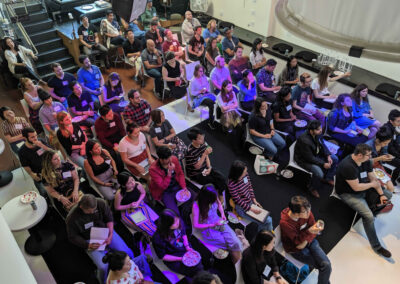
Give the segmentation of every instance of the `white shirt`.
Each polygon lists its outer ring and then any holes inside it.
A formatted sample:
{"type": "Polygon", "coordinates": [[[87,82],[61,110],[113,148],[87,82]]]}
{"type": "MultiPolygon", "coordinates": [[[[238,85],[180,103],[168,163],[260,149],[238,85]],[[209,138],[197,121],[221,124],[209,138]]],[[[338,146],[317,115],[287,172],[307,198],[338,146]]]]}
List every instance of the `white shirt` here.
{"type": "Polygon", "coordinates": [[[255,55],[254,52],[250,52],[250,54],[249,59],[252,65],[253,66],[261,62],[262,62],[263,58],[265,58],[264,54],[261,54],[261,52],[257,50],[255,55]]]}
{"type": "Polygon", "coordinates": [[[321,95],[326,95],[330,93],[330,92],[326,86],[323,90],[320,90],[320,86],[318,82],[318,78],[315,78],[312,82],[311,87],[313,90],[317,90],[320,96],[321,95]]]}
{"type": "Polygon", "coordinates": [[[139,137],[139,141],[138,145],[134,145],[128,137],[127,135],[123,138],[122,138],[118,146],[118,151],[127,154],[127,158],[129,159],[137,156],[141,154],[146,148],[146,139],[144,134],[140,132],[139,137]]]}

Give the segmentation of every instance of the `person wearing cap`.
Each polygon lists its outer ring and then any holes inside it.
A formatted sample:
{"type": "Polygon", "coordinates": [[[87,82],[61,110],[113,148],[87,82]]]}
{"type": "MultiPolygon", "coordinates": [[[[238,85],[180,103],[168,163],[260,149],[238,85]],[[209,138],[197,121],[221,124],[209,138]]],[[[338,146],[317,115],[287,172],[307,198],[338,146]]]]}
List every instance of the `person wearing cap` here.
{"type": "Polygon", "coordinates": [[[251,67],[248,56],[243,56],[243,48],[240,46],[236,46],[234,49],[235,54],[234,58],[230,61],[228,65],[233,83],[236,84],[243,78],[243,72],[251,67]]]}
{"type": "Polygon", "coordinates": [[[152,39],[155,44],[155,47],[160,51],[162,51],[162,44],[164,35],[162,31],[159,29],[158,28],[158,20],[153,20],[150,24],[150,29],[146,32],[145,37],[146,40],[152,39]]]}
{"type": "Polygon", "coordinates": [[[108,270],[108,264],[103,263],[102,260],[108,250],[117,250],[126,252],[132,260],[134,257],[132,250],[128,247],[120,236],[114,230],[113,215],[111,210],[106,201],[89,194],[83,195],[78,204],[71,209],[66,219],[66,224],[68,240],[77,247],[85,249],[90,258],[91,258],[97,267],[98,277],[101,283],[106,283],[106,281],[108,270]],[[102,243],[96,242],[90,242],[90,237],[92,228],[101,228],[108,229],[108,235],[103,244],[105,244],[107,248],[101,250],[97,250],[101,247],[102,243]]]}
{"type": "Polygon", "coordinates": [[[161,68],[162,68],[162,56],[161,52],[156,49],[154,41],[149,38],[146,43],[146,49],[142,50],[141,58],[147,73],[150,77],[154,78],[155,82],[154,81],[155,87],[155,96],[159,98],[163,88],[161,68]]]}
{"type": "Polygon", "coordinates": [[[150,23],[155,20],[158,20],[158,17],[156,9],[153,5],[152,0],[147,0],[147,4],[144,12],[140,16],[140,20],[144,28],[144,30],[149,30],[150,26],[150,23]]]}
{"type": "Polygon", "coordinates": [[[95,119],[98,117],[94,110],[94,103],[89,93],[85,92],[82,92],[82,88],[80,84],[76,81],[71,84],[73,89],[73,94],[70,95],[68,99],[69,110],[72,115],[81,117],[81,120],[78,125],[90,127],[94,125],[95,119]]]}
{"type": "Polygon", "coordinates": [[[184,70],[182,65],[176,60],[173,52],[168,51],[165,56],[166,63],[163,65],[162,70],[163,80],[166,81],[169,88],[173,97],[176,99],[183,97],[186,93],[186,85],[184,77],[184,70]]]}
{"type": "Polygon", "coordinates": [[[212,83],[215,89],[214,93],[218,94],[220,92],[222,84],[225,80],[232,82],[232,81],[229,70],[225,65],[225,61],[223,56],[217,56],[215,60],[216,61],[216,65],[211,72],[210,77],[212,83]]]}
{"type": "Polygon", "coordinates": [[[234,50],[236,46],[244,47],[237,37],[233,35],[233,28],[226,27],[223,31],[225,37],[222,41],[222,45],[223,55],[227,64],[233,58],[235,54],[234,50]]]}
{"type": "Polygon", "coordinates": [[[275,78],[273,71],[274,71],[277,64],[277,62],[273,59],[268,59],[264,68],[261,69],[257,74],[256,79],[258,86],[258,96],[265,98],[268,102],[273,103],[274,103],[276,99],[276,94],[274,93],[278,91],[282,88],[281,87],[276,85],[276,81],[275,78]]]}
{"type": "Polygon", "coordinates": [[[111,45],[118,46],[122,45],[125,40],[120,29],[120,26],[116,20],[114,20],[114,15],[112,11],[113,10],[107,10],[105,16],[107,17],[104,19],[102,19],[100,26],[101,33],[103,37],[103,41],[104,41],[107,48],[111,48],[111,45]]]}
{"type": "Polygon", "coordinates": [[[138,77],[137,77],[141,68],[141,59],[140,54],[141,56],[142,45],[140,40],[136,38],[133,31],[129,29],[128,28],[125,32],[126,40],[123,45],[123,47],[125,55],[129,60],[129,62],[135,66],[135,71],[134,80],[138,82],[138,77]]]}
{"type": "Polygon", "coordinates": [[[191,40],[194,35],[195,30],[194,29],[195,27],[200,26],[201,26],[201,24],[198,19],[194,18],[191,12],[192,11],[186,11],[185,14],[185,19],[182,24],[182,43],[186,44],[187,43],[191,40]]]}
{"type": "Polygon", "coordinates": [[[86,14],[81,14],[80,19],[82,24],[78,29],[79,40],[83,48],[83,53],[87,55],[87,56],[91,56],[94,50],[100,51],[101,58],[107,69],[109,68],[109,64],[107,59],[107,55],[108,49],[99,42],[98,31],[94,25],[89,23],[89,20],[86,14]]]}
{"type": "Polygon", "coordinates": [[[197,25],[194,29],[194,34],[193,36],[188,43],[188,55],[190,60],[194,61],[198,61],[203,64],[204,64],[205,46],[204,47],[205,42],[203,37],[201,36],[202,32],[202,27],[197,25]]]}
{"type": "Polygon", "coordinates": [[[64,72],[62,67],[59,63],[55,62],[50,65],[50,67],[55,74],[48,80],[47,84],[49,88],[49,92],[52,97],[63,104],[65,108],[68,108],[68,104],[67,101],[68,97],[73,93],[71,86],[70,88],[70,83],[76,80],[75,76],[68,72],[64,72]]]}

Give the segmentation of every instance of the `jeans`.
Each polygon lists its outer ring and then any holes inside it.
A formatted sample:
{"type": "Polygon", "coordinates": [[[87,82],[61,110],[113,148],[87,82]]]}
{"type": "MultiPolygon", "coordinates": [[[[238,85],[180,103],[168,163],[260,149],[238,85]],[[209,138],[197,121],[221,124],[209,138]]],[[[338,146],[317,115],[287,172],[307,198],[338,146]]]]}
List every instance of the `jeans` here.
{"type": "Polygon", "coordinates": [[[149,76],[153,78],[154,78],[155,82],[155,87],[156,93],[157,93],[161,94],[162,92],[163,87],[162,84],[162,78],[161,69],[159,68],[153,68],[151,69],[147,69],[146,71],[149,76]]]}
{"type": "Polygon", "coordinates": [[[209,111],[209,115],[208,120],[209,123],[213,123],[214,121],[214,106],[215,102],[208,98],[205,98],[200,104],[200,105],[207,106],[209,111]]]}
{"type": "Polygon", "coordinates": [[[306,170],[312,172],[311,187],[311,188],[315,189],[319,188],[320,184],[320,180],[324,178],[325,176],[325,179],[331,181],[333,180],[335,175],[338,162],[338,157],[335,155],[331,155],[332,163],[331,168],[327,169],[321,167],[315,164],[306,163],[300,162],[302,161],[297,162],[297,164],[306,170]]]}
{"type": "Polygon", "coordinates": [[[28,66],[15,66],[14,69],[15,74],[23,74],[28,77],[37,81],[41,80],[41,79],[36,73],[33,69],[28,66]]]}
{"type": "Polygon", "coordinates": [[[300,261],[318,269],[319,271],[318,280],[318,284],[330,284],[329,278],[332,270],[330,261],[324,251],[320,247],[318,242],[315,238],[311,243],[306,246],[305,248],[298,252],[292,253],[291,254],[294,258],[300,261]]]}
{"type": "Polygon", "coordinates": [[[365,143],[368,139],[367,137],[363,135],[359,135],[354,137],[352,137],[346,134],[340,133],[332,133],[331,135],[333,138],[338,140],[346,144],[352,145],[354,147],[361,143],[365,143]]]}
{"type": "Polygon", "coordinates": [[[238,214],[240,216],[245,219],[255,223],[258,225],[258,231],[265,230],[272,231],[273,229],[272,219],[271,216],[268,216],[263,223],[253,218],[246,214],[244,210],[241,206],[237,205],[235,207],[238,214]]]}
{"type": "Polygon", "coordinates": [[[278,133],[274,133],[276,134],[270,138],[263,138],[252,135],[251,136],[255,143],[259,145],[264,148],[264,152],[266,156],[271,157],[273,157],[281,150],[286,146],[286,142],[278,133]]]}
{"type": "Polygon", "coordinates": [[[81,168],[84,169],[84,161],[86,158],[86,156],[82,156],[79,151],[75,152],[72,152],[70,156],[71,160],[81,168]]]}
{"type": "Polygon", "coordinates": [[[91,49],[85,46],[83,46],[83,53],[88,56],[93,63],[94,59],[92,55],[93,51],[96,50],[100,51],[100,55],[101,59],[105,65],[106,59],[106,57],[108,53],[108,49],[103,45],[99,43],[100,44],[94,45],[93,44],[91,49]]]}
{"type": "MultiPolygon", "coordinates": [[[[344,193],[340,195],[340,198],[350,207],[354,210],[361,216],[365,232],[370,243],[373,249],[377,250],[381,248],[381,245],[377,236],[376,231],[374,224],[374,216],[367,203],[366,198],[365,200],[367,190],[363,192],[355,194],[351,193],[344,193]]],[[[392,196],[392,193],[386,189],[382,189],[384,194],[390,200],[392,196]]]]}

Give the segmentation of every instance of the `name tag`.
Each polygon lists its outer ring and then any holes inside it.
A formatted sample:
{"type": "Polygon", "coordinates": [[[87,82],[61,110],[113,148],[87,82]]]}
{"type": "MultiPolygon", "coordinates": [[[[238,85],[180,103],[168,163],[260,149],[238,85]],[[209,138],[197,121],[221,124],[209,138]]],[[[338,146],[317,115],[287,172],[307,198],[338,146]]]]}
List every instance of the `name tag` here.
{"type": "Polygon", "coordinates": [[[248,179],[249,178],[245,177],[243,179],[244,184],[247,184],[248,183],[248,179]]]}
{"type": "Polygon", "coordinates": [[[292,108],[291,104],[290,106],[289,104],[286,108],[287,111],[290,111],[292,108]]]}
{"type": "Polygon", "coordinates": [[[91,222],[84,224],[85,231],[86,230],[90,228],[93,227],[94,223],[92,222],[91,222]]]}
{"type": "Polygon", "coordinates": [[[40,148],[40,149],[36,151],[37,155],[40,156],[44,153],[44,149],[40,148]]]}
{"type": "Polygon", "coordinates": [[[147,110],[146,108],[144,112],[146,113],[144,114],[149,114],[150,112],[151,111],[147,108],[147,110]]]}
{"type": "Polygon", "coordinates": [[[115,122],[111,122],[109,125],[110,129],[111,128],[116,126],[116,123],[115,122]]]}
{"type": "Polygon", "coordinates": [[[81,102],[81,106],[84,107],[89,104],[87,102],[86,100],[85,100],[81,102]]]}
{"type": "Polygon", "coordinates": [[[272,75],[271,78],[272,81],[276,80],[275,79],[274,75],[272,75]]]}
{"type": "Polygon", "coordinates": [[[86,31],[82,31],[83,36],[88,36],[88,32],[86,31]]]}
{"type": "Polygon", "coordinates": [[[175,42],[172,43],[173,46],[177,46],[177,43],[175,42]]]}
{"type": "Polygon", "coordinates": [[[141,150],[145,150],[146,148],[146,144],[144,144],[141,146],[141,150]]]}
{"type": "Polygon", "coordinates": [[[63,86],[67,86],[68,85],[68,81],[64,81],[62,82],[63,86]]]}
{"type": "Polygon", "coordinates": [[[66,172],[62,172],[62,175],[63,179],[70,178],[72,176],[70,171],[66,172]]]}
{"type": "Polygon", "coordinates": [[[55,106],[54,109],[55,112],[59,112],[60,110],[60,106],[55,106]]]}
{"type": "Polygon", "coordinates": [[[270,120],[270,125],[274,124],[273,123],[273,119],[270,120]]]}
{"type": "Polygon", "coordinates": [[[161,129],[162,128],[158,127],[156,128],[155,129],[156,134],[157,133],[161,133],[161,129]]]}
{"type": "Polygon", "coordinates": [[[21,124],[16,124],[15,127],[16,130],[22,130],[23,129],[23,125],[21,124]]]}
{"type": "Polygon", "coordinates": [[[79,129],[78,134],[78,136],[81,137],[82,135],[81,131],[79,129]]]}
{"type": "Polygon", "coordinates": [[[364,171],[365,172],[361,172],[360,175],[360,176],[362,179],[367,177],[367,173],[364,171]]]}
{"type": "Polygon", "coordinates": [[[267,265],[266,264],[264,271],[263,270],[263,275],[266,277],[268,277],[271,271],[271,267],[267,265]]]}
{"type": "Polygon", "coordinates": [[[111,160],[109,159],[104,161],[108,164],[111,164],[111,160]]]}
{"type": "Polygon", "coordinates": [[[306,228],[307,224],[306,222],[305,224],[303,224],[300,228],[300,230],[302,230],[306,228]]]}
{"type": "Polygon", "coordinates": [[[100,75],[98,74],[96,74],[95,77],[96,80],[99,80],[100,79],[100,75]]]}
{"type": "Polygon", "coordinates": [[[154,17],[158,16],[157,15],[154,11],[153,16],[154,17]]]}

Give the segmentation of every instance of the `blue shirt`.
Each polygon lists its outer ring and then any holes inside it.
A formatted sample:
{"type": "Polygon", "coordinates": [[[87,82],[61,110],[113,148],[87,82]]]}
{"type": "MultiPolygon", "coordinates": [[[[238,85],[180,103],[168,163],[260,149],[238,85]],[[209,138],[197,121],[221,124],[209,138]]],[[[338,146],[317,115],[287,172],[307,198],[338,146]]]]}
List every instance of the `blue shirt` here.
{"type": "Polygon", "coordinates": [[[352,106],[353,116],[355,119],[358,118],[363,117],[363,114],[369,114],[371,110],[370,104],[368,102],[364,101],[361,102],[361,105],[359,105],[353,100],[352,106]]]}
{"type": "Polygon", "coordinates": [[[291,97],[293,101],[296,101],[297,105],[301,107],[303,107],[307,104],[307,100],[308,96],[311,96],[311,88],[309,87],[302,88],[300,85],[297,85],[292,89],[291,94],[292,92],[292,97],[291,97]]]}
{"type": "Polygon", "coordinates": [[[141,29],[134,23],[132,21],[129,25],[129,27],[132,31],[134,33],[134,37],[139,39],[143,38],[146,32],[146,31],[139,30],[141,29]]]}
{"type": "Polygon", "coordinates": [[[236,47],[239,43],[239,39],[237,37],[233,36],[232,35],[232,40],[229,40],[229,39],[225,37],[222,41],[222,45],[223,55],[225,59],[226,63],[230,63],[228,62],[234,57],[229,55],[224,51],[229,48],[230,50],[234,51],[235,45],[236,47]]]}
{"type": "Polygon", "coordinates": [[[258,95],[257,94],[256,86],[256,82],[253,82],[253,83],[250,89],[249,89],[243,84],[242,79],[240,82],[239,80],[238,86],[240,90],[239,95],[239,101],[243,102],[250,101],[254,101],[254,96],[258,95]]]}
{"type": "Polygon", "coordinates": [[[211,33],[207,28],[203,30],[202,36],[204,39],[205,40],[212,37],[217,38],[220,33],[217,29],[213,32],[211,33]]]}
{"type": "Polygon", "coordinates": [[[92,73],[88,71],[82,67],[78,70],[77,75],[78,81],[79,83],[83,83],[86,87],[92,89],[90,90],[95,90],[99,88],[100,86],[101,75],[102,76],[100,69],[97,66],[93,65],[91,67],[93,71],[92,73]]]}

